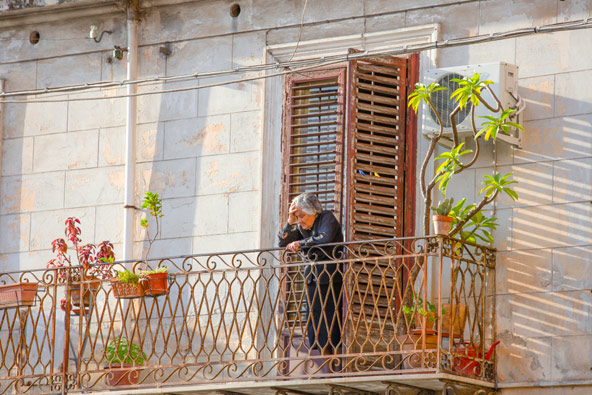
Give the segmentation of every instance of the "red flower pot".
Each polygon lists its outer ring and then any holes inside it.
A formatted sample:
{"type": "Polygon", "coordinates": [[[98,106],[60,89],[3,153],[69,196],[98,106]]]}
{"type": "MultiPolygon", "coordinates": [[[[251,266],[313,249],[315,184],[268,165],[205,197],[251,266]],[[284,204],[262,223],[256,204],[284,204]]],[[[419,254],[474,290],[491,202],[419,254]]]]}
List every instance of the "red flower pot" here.
{"type": "MultiPolygon", "coordinates": [[[[124,363],[121,368],[119,364],[117,364],[111,367],[111,371],[106,375],[106,380],[109,386],[130,386],[135,385],[139,382],[139,378],[140,372],[137,370],[133,370],[134,365],[124,363]]],[[[106,369],[109,367],[105,367],[106,369]]]]}
{"type": "Polygon", "coordinates": [[[144,289],[144,294],[148,296],[155,296],[169,293],[168,292],[168,277],[167,273],[151,273],[146,276],[142,281],[142,285],[144,289]]]}
{"type": "Polygon", "coordinates": [[[112,279],[110,281],[112,286],[113,292],[114,297],[124,299],[135,298],[144,296],[144,290],[141,282],[135,283],[123,283],[118,280],[112,279]]]}
{"type": "Polygon", "coordinates": [[[71,290],[71,302],[74,307],[80,310],[81,304],[86,308],[90,305],[90,300],[91,296],[97,292],[101,285],[101,280],[94,278],[90,278],[85,281],[81,283],[73,283],[71,290]],[[80,292],[80,288],[82,288],[82,304],[81,301],[80,292]]]}
{"type": "Polygon", "coordinates": [[[0,285],[0,308],[7,308],[25,306],[30,306],[34,305],[38,284],[37,282],[20,282],[10,284],[0,285]]]}

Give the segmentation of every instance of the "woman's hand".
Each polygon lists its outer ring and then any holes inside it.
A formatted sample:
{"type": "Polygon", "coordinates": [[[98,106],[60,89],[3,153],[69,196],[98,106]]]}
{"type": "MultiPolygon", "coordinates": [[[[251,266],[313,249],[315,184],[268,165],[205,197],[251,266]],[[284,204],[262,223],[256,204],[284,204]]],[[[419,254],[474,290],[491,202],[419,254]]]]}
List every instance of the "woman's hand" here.
{"type": "Polygon", "coordinates": [[[296,252],[300,250],[300,245],[299,241],[295,241],[293,242],[292,242],[286,246],[286,249],[292,252],[296,252]]]}
{"type": "Polygon", "coordinates": [[[289,214],[288,223],[291,225],[295,224],[297,221],[297,219],[295,215],[296,211],[297,211],[296,206],[294,202],[293,201],[290,205],[289,210],[289,214]]]}

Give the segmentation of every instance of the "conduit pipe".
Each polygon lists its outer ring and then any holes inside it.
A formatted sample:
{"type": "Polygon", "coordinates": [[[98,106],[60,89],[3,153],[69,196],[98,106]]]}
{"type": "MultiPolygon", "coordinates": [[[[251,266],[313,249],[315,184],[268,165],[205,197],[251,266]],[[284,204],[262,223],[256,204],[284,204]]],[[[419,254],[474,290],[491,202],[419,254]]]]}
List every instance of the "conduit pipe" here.
{"type": "MultiPolygon", "coordinates": [[[[136,84],[127,84],[126,112],[125,169],[124,222],[123,260],[131,260],[133,256],[134,212],[136,208],[134,204],[135,190],[136,156],[136,137],[137,109],[136,84]]],[[[127,81],[136,80],[137,76],[138,30],[138,15],[133,3],[127,8],[127,33],[128,37],[127,70],[127,81]]]]}

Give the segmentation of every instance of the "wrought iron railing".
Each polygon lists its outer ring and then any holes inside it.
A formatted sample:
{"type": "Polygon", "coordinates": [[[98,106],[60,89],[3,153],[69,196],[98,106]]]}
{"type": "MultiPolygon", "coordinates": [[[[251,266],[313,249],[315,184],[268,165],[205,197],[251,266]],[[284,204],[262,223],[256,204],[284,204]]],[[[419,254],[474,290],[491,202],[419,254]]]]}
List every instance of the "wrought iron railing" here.
{"type": "MultiPolygon", "coordinates": [[[[11,300],[18,292],[0,286],[0,393],[59,393],[102,390],[118,385],[132,385],[139,388],[217,382],[384,375],[388,374],[445,372],[493,382],[495,375],[495,356],[487,351],[495,344],[494,321],[495,252],[491,249],[440,237],[372,241],[327,246],[295,255],[279,249],[257,250],[168,258],[155,261],[127,263],[133,270],[168,266],[166,289],[155,287],[150,280],[140,281],[138,297],[125,298],[127,291],[107,279],[91,278],[79,268],[51,269],[0,274],[0,283],[38,283],[33,303],[11,300]]],[[[125,269],[122,263],[101,267],[111,273],[125,269]]]]}

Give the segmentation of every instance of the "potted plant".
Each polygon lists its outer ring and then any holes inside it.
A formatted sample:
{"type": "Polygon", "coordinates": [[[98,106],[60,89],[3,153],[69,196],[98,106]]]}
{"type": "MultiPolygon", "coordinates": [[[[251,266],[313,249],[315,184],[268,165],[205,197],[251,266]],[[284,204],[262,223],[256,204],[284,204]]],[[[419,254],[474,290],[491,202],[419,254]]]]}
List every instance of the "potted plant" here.
{"type": "MultiPolygon", "coordinates": [[[[471,77],[460,79],[452,79],[460,86],[449,96],[455,100],[456,106],[449,116],[452,126],[452,134],[453,140],[451,150],[435,157],[433,161],[440,161],[434,175],[430,175],[427,171],[429,163],[444,135],[444,123],[440,121],[440,132],[430,136],[430,144],[420,170],[420,191],[424,200],[424,220],[423,227],[425,236],[430,234],[429,210],[431,206],[433,193],[436,185],[445,199],[449,182],[452,178],[475,164],[480,152],[480,142],[482,137],[486,140],[490,139],[496,140],[498,133],[508,133],[513,128],[523,129],[521,125],[513,122],[516,116],[516,110],[503,108],[502,104],[489,86],[493,81],[483,80],[478,72],[471,77]],[[479,128],[473,111],[471,112],[475,150],[465,149],[458,136],[455,115],[469,103],[474,107],[482,104],[495,113],[500,113],[500,117],[485,117],[488,121],[482,123],[479,128]],[[483,95],[484,91],[488,92],[494,103],[488,102],[483,95]],[[470,159],[465,160],[468,154],[470,159]]],[[[515,201],[519,196],[508,186],[517,182],[508,180],[510,173],[505,175],[497,174],[493,176],[486,175],[482,183],[484,187],[478,192],[481,197],[479,203],[470,205],[465,208],[463,216],[457,218],[448,236],[453,237],[461,232],[474,216],[501,194],[506,194],[515,201]]],[[[436,83],[426,85],[417,83],[413,92],[409,96],[408,105],[417,113],[419,106],[422,102],[434,112],[437,118],[441,121],[441,115],[432,100],[432,95],[449,88],[440,86],[436,83]]]]}
{"type": "Polygon", "coordinates": [[[52,243],[52,252],[56,253],[56,258],[51,259],[47,264],[47,268],[57,268],[58,282],[66,283],[70,288],[70,299],[68,303],[64,298],[61,302],[62,309],[66,310],[67,306],[72,306],[74,312],[88,308],[92,299],[100,287],[101,283],[101,278],[105,279],[111,276],[111,264],[115,258],[112,244],[108,241],[103,241],[99,245],[89,244],[81,245],[81,236],[80,220],[74,217],[69,217],[65,222],[65,234],[68,240],[73,244],[77,262],[83,268],[78,272],[71,271],[73,264],[71,258],[67,253],[69,248],[67,242],[62,238],[55,239],[52,243]]]}
{"type": "MultiPolygon", "coordinates": [[[[414,327],[415,329],[423,327],[424,317],[426,324],[425,328],[429,331],[433,331],[435,323],[437,319],[436,314],[437,309],[435,305],[428,301],[423,302],[423,298],[417,297],[411,307],[407,306],[403,306],[403,311],[409,327],[414,327]],[[413,321],[414,325],[410,325],[413,321]]],[[[442,315],[446,314],[446,311],[443,306],[442,315]]]]}
{"type": "Polygon", "coordinates": [[[452,215],[453,206],[454,198],[448,198],[440,201],[436,207],[432,206],[431,208],[436,214],[432,216],[434,228],[434,233],[437,235],[445,235],[447,236],[449,232],[454,219],[452,215]]]}
{"type": "MultiPolygon", "coordinates": [[[[154,217],[155,227],[155,232],[151,237],[150,232],[150,228],[148,218],[143,218],[140,224],[146,231],[148,241],[149,245],[144,257],[145,266],[148,266],[148,259],[149,253],[159,233],[160,227],[160,220],[164,215],[162,211],[162,203],[157,193],[146,191],[142,208],[147,210],[148,216],[154,217]]],[[[145,295],[152,296],[162,295],[168,293],[168,268],[164,266],[155,269],[140,272],[142,282],[144,287],[145,295]]]]}
{"type": "Polygon", "coordinates": [[[21,281],[22,282],[5,284],[0,285],[0,309],[25,306],[30,306],[34,305],[38,284],[37,282],[33,282],[21,281]]]}
{"type": "Polygon", "coordinates": [[[115,298],[122,299],[135,298],[143,296],[144,294],[142,283],[140,280],[140,275],[129,270],[126,270],[117,272],[117,278],[111,278],[110,280],[115,298]]]}
{"type": "Polygon", "coordinates": [[[144,295],[151,296],[163,295],[168,293],[168,269],[165,265],[165,267],[160,267],[156,269],[147,271],[140,271],[140,279],[144,291],[144,295]]]}
{"type": "Polygon", "coordinates": [[[139,371],[132,368],[139,366],[144,366],[147,356],[137,344],[131,342],[125,337],[120,337],[110,341],[105,350],[105,354],[103,362],[105,369],[111,369],[111,372],[107,374],[107,381],[110,386],[126,386],[138,384],[139,379],[139,371]]]}
{"type": "MultiPolygon", "coordinates": [[[[458,83],[459,88],[450,94],[450,98],[455,101],[455,106],[451,114],[446,114],[451,123],[452,141],[450,150],[437,155],[436,151],[439,144],[445,141],[444,128],[441,115],[432,99],[447,89],[434,82],[427,85],[417,83],[414,90],[408,97],[408,105],[416,114],[421,103],[425,104],[426,110],[434,112],[441,129],[430,136],[430,142],[419,172],[419,189],[423,199],[423,233],[427,238],[431,233],[430,211],[436,186],[441,193],[442,198],[446,199],[447,188],[451,179],[474,165],[479,157],[481,141],[491,139],[495,142],[499,132],[508,134],[513,128],[524,129],[516,122],[517,110],[505,108],[489,86],[493,81],[481,80],[481,74],[476,73],[471,77],[451,80],[458,83]],[[467,106],[470,102],[473,109],[482,104],[494,113],[501,113],[500,118],[490,117],[479,126],[474,111],[470,111],[474,149],[466,149],[460,140],[457,128],[456,114],[467,106]],[[428,171],[432,159],[436,164],[436,169],[432,175],[428,171]],[[489,94],[486,101],[485,92],[489,94]]],[[[496,218],[487,218],[482,211],[485,206],[491,203],[500,195],[505,194],[515,201],[519,197],[510,185],[517,182],[508,180],[512,173],[504,175],[498,173],[492,176],[486,175],[482,183],[483,187],[479,192],[479,202],[465,206],[466,199],[462,199],[454,208],[451,201],[440,212],[453,217],[452,225],[444,228],[449,229],[448,238],[474,242],[478,238],[492,244],[491,230],[496,228],[496,218]]],[[[409,275],[409,282],[413,285],[424,264],[425,257],[420,257],[418,264],[414,265],[409,275]]],[[[414,294],[413,289],[404,296],[403,305],[412,307],[414,294]]],[[[456,243],[455,250],[462,251],[463,243],[456,243]]],[[[401,320],[398,330],[404,331],[405,323],[401,320]]],[[[444,231],[439,229],[436,233],[444,231]]]]}

